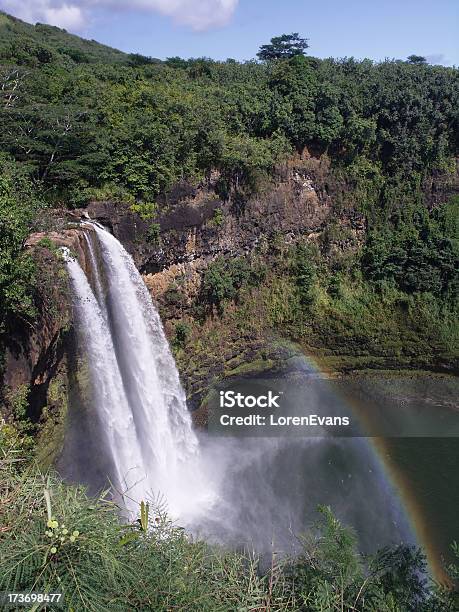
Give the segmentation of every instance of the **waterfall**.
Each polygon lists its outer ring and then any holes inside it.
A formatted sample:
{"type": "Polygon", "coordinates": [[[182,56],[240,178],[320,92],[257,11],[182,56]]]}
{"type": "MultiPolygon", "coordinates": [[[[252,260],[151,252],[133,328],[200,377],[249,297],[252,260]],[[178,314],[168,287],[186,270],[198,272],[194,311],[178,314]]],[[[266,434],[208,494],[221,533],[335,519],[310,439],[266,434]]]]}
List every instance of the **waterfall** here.
{"type": "Polygon", "coordinates": [[[171,514],[186,520],[201,503],[209,504],[210,495],[201,470],[199,447],[176,368],[159,316],[148,291],[132,259],[116,238],[97,224],[86,223],[89,231],[85,234],[93,288],[78,262],[66,252],[66,261],[73,291],[76,329],[85,354],[92,388],[93,405],[113,468],[110,478],[131,515],[137,512],[140,501],[162,496],[171,514]]]}

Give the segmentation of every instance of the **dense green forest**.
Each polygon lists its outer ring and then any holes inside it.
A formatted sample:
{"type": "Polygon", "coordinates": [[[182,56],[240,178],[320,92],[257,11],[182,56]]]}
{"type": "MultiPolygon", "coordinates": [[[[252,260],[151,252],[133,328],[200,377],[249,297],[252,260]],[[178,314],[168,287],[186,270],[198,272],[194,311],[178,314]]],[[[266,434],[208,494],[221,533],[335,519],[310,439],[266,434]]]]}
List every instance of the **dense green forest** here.
{"type": "MultiPolygon", "coordinates": [[[[128,55],[46,25],[31,26],[0,13],[0,82],[2,101],[0,116],[0,197],[2,236],[0,267],[1,325],[3,329],[11,312],[26,319],[33,314],[33,265],[22,252],[22,242],[44,207],[83,207],[89,200],[100,198],[128,202],[145,217],[155,218],[167,204],[167,194],[179,180],[202,185],[217,171],[216,193],[224,200],[244,201],[272,180],[277,166],[292,155],[305,150],[330,158],[333,176],[345,176],[350,190],[347,204],[366,214],[367,240],[357,262],[330,266],[323,290],[338,297],[340,280],[359,269],[358,285],[373,291],[394,290],[405,307],[429,311],[429,327],[446,325],[442,332],[451,346],[458,334],[450,327],[457,311],[458,197],[431,206],[426,195],[427,187],[438,177],[454,176],[459,140],[459,70],[429,65],[416,55],[405,61],[375,62],[350,58],[321,60],[304,55],[305,41],[298,48],[275,38],[282,53],[265,52],[265,61],[217,62],[207,58],[185,60],[177,57],[162,61],[134,54],[128,55]]],[[[299,302],[305,306],[306,277],[303,269],[299,281],[299,302]]],[[[309,270],[309,285],[314,280],[314,270],[309,270]]],[[[289,273],[300,268],[287,266],[289,273]]]]}
{"type": "Polygon", "coordinates": [[[397,202],[393,192],[403,176],[406,192],[414,191],[426,174],[449,170],[458,145],[458,80],[457,69],[398,61],[376,64],[368,60],[320,60],[298,54],[269,62],[215,62],[207,58],[186,60],[171,58],[164,62],[135,55],[125,55],[65,34],[53,26],[28,26],[1,15],[0,59],[2,66],[2,149],[24,165],[33,179],[40,182],[50,203],[83,204],[100,189],[116,191],[144,201],[153,201],[180,179],[203,180],[214,168],[222,172],[220,189],[226,194],[231,188],[246,189],[255,188],[258,175],[269,172],[278,159],[306,146],[325,152],[365,184],[368,192],[362,203],[368,210],[378,202],[391,214],[397,202]]]}

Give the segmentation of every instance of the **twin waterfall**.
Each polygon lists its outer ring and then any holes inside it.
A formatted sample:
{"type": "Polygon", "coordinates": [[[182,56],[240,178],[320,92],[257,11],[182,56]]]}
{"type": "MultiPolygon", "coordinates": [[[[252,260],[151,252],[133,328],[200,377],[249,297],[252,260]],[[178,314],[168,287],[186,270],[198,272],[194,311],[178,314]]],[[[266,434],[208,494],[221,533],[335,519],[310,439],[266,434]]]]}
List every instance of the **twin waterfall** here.
{"type": "Polygon", "coordinates": [[[193,504],[209,503],[200,468],[199,446],[186,405],[184,392],[159,317],[146,287],[132,259],[115,237],[97,224],[85,223],[88,230],[85,235],[91,267],[90,282],[76,259],[67,254],[66,260],[74,296],[74,314],[79,343],[83,347],[92,390],[93,405],[102,435],[102,442],[112,464],[111,483],[131,517],[138,515],[139,502],[160,497],[164,499],[171,514],[176,516],[191,515],[193,504]]]}

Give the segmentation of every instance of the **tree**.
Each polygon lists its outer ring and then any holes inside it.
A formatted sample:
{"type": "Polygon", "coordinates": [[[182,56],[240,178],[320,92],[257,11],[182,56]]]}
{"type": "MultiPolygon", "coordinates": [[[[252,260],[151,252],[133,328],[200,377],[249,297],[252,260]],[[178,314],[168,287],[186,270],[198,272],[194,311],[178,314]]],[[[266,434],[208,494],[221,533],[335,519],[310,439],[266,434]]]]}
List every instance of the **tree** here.
{"type": "Polygon", "coordinates": [[[308,39],[300,38],[298,33],[291,33],[271,38],[271,44],[261,46],[257,56],[260,60],[269,61],[279,59],[289,58],[298,55],[305,55],[305,51],[309,46],[308,39]]]}
{"type": "Polygon", "coordinates": [[[407,61],[412,64],[426,64],[427,62],[426,58],[422,56],[413,54],[409,56],[408,55],[407,61]]]}
{"type": "Polygon", "coordinates": [[[293,144],[300,151],[313,139],[316,132],[315,99],[317,88],[317,75],[306,58],[302,55],[297,55],[285,62],[275,62],[270,65],[270,74],[269,85],[273,93],[272,109],[271,113],[273,124],[278,128],[283,131],[293,144]]]}
{"type": "Polygon", "coordinates": [[[223,301],[234,298],[236,292],[231,274],[223,258],[221,256],[209,265],[204,274],[202,282],[201,291],[202,300],[207,304],[215,306],[221,310],[223,301]]]}
{"type": "Polygon", "coordinates": [[[15,67],[5,68],[0,69],[0,97],[3,101],[3,105],[5,109],[13,107],[17,101],[18,101],[22,85],[27,73],[21,71],[15,67]]]}

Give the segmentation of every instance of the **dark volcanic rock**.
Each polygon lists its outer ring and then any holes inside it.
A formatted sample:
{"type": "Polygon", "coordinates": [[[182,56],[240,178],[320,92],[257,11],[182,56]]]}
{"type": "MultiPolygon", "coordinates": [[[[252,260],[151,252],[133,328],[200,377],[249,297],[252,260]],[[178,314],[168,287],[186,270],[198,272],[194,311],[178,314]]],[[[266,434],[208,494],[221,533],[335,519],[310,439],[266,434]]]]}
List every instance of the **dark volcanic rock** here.
{"type": "MultiPolygon", "coordinates": [[[[344,186],[327,184],[329,166],[320,160],[308,159],[281,171],[275,183],[266,186],[263,192],[245,201],[239,201],[234,198],[224,202],[208,187],[186,189],[182,184],[178,194],[184,199],[175,200],[164,207],[158,217],[151,220],[144,220],[130,210],[129,206],[113,202],[91,202],[86,210],[90,217],[109,228],[131,254],[143,274],[155,274],[175,264],[182,264],[204,259],[209,261],[220,255],[235,256],[246,254],[259,245],[262,240],[269,241],[275,236],[283,236],[286,242],[292,242],[303,235],[320,234],[336,213],[333,207],[333,196],[344,186]],[[159,223],[162,238],[156,243],[148,242],[148,232],[153,223],[159,223]],[[217,223],[214,218],[217,208],[223,211],[222,221],[217,223]]],[[[354,234],[357,244],[362,243],[365,232],[364,216],[350,208],[341,212],[337,218],[338,223],[350,229],[354,234]]]]}

